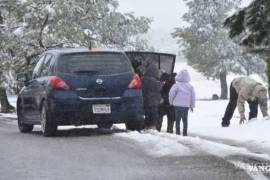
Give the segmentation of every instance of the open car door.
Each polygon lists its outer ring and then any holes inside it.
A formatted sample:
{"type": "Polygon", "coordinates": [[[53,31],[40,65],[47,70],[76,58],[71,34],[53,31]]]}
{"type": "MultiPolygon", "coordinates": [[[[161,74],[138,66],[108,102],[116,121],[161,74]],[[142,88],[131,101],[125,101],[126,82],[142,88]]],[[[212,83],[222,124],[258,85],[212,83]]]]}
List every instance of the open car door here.
{"type": "Polygon", "coordinates": [[[143,73],[140,74],[138,68],[145,68],[143,67],[146,63],[144,62],[147,62],[156,63],[161,72],[162,73],[166,73],[170,75],[172,75],[174,71],[174,70],[176,55],[172,54],[161,53],[153,52],[149,52],[131,51],[127,51],[124,53],[126,53],[130,60],[136,73],[138,73],[141,77],[143,73]]]}

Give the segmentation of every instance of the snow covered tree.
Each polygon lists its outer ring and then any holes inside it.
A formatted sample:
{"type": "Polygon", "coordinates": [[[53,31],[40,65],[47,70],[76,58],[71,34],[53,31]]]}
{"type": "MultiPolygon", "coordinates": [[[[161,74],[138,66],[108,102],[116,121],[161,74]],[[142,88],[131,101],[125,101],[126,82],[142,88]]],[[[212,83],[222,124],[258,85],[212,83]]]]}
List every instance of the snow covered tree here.
{"type": "Polygon", "coordinates": [[[17,47],[13,47],[13,49],[18,49],[17,53],[23,53],[27,63],[29,64],[30,59],[35,55],[47,48],[57,45],[68,47],[75,47],[79,46],[86,47],[112,47],[123,48],[127,46],[131,46],[136,47],[138,42],[143,42],[141,41],[136,41],[139,35],[147,32],[149,28],[150,19],[143,17],[136,17],[132,14],[129,13],[123,14],[117,11],[118,4],[116,0],[101,0],[97,1],[93,0],[79,0],[75,1],[71,0],[47,0],[43,1],[33,0],[26,0],[20,3],[17,3],[17,10],[10,12],[18,14],[18,11],[23,12],[16,16],[18,23],[18,27],[13,32],[16,36],[11,39],[17,47]]]}
{"type": "Polygon", "coordinates": [[[123,14],[117,11],[118,4],[117,0],[51,0],[23,0],[14,0],[10,1],[6,0],[2,0],[0,3],[1,19],[2,23],[1,27],[0,58],[0,71],[12,76],[13,78],[6,77],[0,74],[2,79],[12,86],[16,86],[13,81],[18,73],[30,73],[36,61],[36,57],[45,50],[52,47],[90,47],[127,48],[131,49],[142,48],[148,48],[147,42],[140,38],[141,34],[147,33],[150,26],[151,20],[145,17],[136,17],[131,13],[127,13],[123,14]]]}
{"type": "MultiPolygon", "coordinates": [[[[182,18],[189,24],[185,27],[181,28],[176,28],[173,37],[177,38],[180,45],[183,49],[183,52],[188,61],[188,64],[191,65],[206,76],[220,79],[221,89],[220,99],[226,99],[228,92],[226,77],[228,72],[242,73],[246,73],[251,69],[245,69],[250,66],[244,66],[248,60],[243,58],[253,58],[255,57],[244,56],[245,52],[244,49],[230,39],[227,34],[227,30],[223,27],[223,23],[227,16],[227,13],[238,5],[239,1],[227,0],[221,0],[217,1],[209,0],[191,0],[186,2],[189,10],[182,18]]],[[[258,61],[248,61],[251,63],[256,64],[258,61]]]]}
{"type": "Polygon", "coordinates": [[[7,54],[4,50],[5,40],[6,40],[5,35],[5,27],[6,25],[4,21],[4,15],[5,13],[0,6],[0,47],[0,96],[1,112],[3,113],[7,113],[15,109],[14,108],[14,107],[9,104],[7,97],[5,84],[7,84],[7,80],[10,74],[9,72],[8,74],[8,70],[10,66],[10,62],[7,59],[9,58],[8,53],[7,54]]]}
{"type": "Polygon", "coordinates": [[[233,15],[231,17],[227,18],[225,22],[225,26],[228,26],[230,29],[230,37],[240,36],[241,43],[244,45],[257,48],[269,48],[270,42],[270,1],[264,0],[253,0],[250,5],[245,8],[241,9],[238,11],[233,15]]]}
{"type": "Polygon", "coordinates": [[[267,68],[268,84],[270,84],[270,1],[264,0],[253,0],[250,5],[238,11],[233,15],[231,17],[227,18],[224,24],[230,29],[230,37],[238,39],[240,44],[246,46],[251,49],[252,52],[257,53],[264,56],[267,64],[267,68]]]}

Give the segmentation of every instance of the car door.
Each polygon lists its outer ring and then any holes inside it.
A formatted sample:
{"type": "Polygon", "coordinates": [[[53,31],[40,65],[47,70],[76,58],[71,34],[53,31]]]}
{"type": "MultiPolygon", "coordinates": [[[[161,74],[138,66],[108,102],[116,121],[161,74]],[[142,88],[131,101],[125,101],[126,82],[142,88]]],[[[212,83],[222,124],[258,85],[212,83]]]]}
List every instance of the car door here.
{"type": "Polygon", "coordinates": [[[39,114],[40,113],[40,109],[41,101],[44,99],[46,99],[47,92],[47,88],[49,84],[50,78],[53,72],[52,73],[53,69],[52,61],[54,56],[51,54],[47,53],[45,56],[45,57],[40,69],[39,75],[36,79],[36,85],[33,90],[33,92],[35,100],[34,105],[34,109],[35,113],[39,114]]]}
{"type": "Polygon", "coordinates": [[[137,73],[141,76],[143,75],[145,67],[144,67],[147,62],[156,63],[162,74],[163,73],[167,73],[171,75],[173,73],[175,64],[176,55],[172,54],[161,53],[153,52],[146,52],[132,51],[128,51],[124,53],[126,53],[130,60],[136,73],[137,73]]]}
{"type": "Polygon", "coordinates": [[[34,69],[33,73],[32,78],[27,84],[24,88],[22,92],[21,91],[21,96],[23,101],[24,107],[24,114],[26,119],[25,120],[30,123],[30,122],[33,123],[36,121],[37,121],[37,116],[38,116],[35,109],[36,108],[35,101],[35,95],[34,93],[38,84],[36,79],[40,76],[41,67],[45,58],[45,55],[41,55],[34,69]]]}

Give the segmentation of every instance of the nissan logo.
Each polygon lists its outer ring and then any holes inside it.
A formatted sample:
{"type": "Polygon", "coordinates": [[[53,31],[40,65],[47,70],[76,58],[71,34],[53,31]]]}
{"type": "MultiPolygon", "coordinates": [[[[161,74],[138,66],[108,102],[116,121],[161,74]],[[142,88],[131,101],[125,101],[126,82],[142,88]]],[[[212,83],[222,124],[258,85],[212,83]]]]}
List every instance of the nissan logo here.
{"type": "Polygon", "coordinates": [[[96,82],[98,84],[102,84],[103,82],[103,80],[101,79],[97,79],[96,82]]]}

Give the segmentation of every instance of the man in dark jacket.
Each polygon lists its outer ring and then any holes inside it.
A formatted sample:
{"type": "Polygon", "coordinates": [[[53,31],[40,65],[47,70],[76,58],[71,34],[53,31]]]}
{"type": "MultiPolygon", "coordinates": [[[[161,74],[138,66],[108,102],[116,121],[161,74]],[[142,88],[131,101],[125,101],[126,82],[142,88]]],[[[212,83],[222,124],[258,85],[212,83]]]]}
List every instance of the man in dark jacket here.
{"type": "Polygon", "coordinates": [[[173,74],[172,76],[167,73],[163,73],[160,79],[162,87],[161,93],[161,97],[162,97],[161,103],[159,106],[159,119],[157,123],[157,130],[160,131],[161,131],[163,119],[164,114],[165,115],[167,115],[167,132],[169,133],[173,133],[173,129],[175,118],[175,114],[174,107],[169,104],[169,92],[172,86],[175,82],[175,80],[174,79],[176,74],[173,74]]]}
{"type": "Polygon", "coordinates": [[[144,102],[145,118],[145,128],[148,129],[156,129],[156,122],[157,122],[159,118],[158,107],[160,103],[161,95],[160,93],[161,89],[160,78],[160,74],[159,70],[157,66],[154,62],[148,61],[150,62],[146,62],[144,75],[142,79],[142,89],[144,102]]]}

